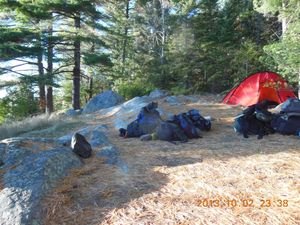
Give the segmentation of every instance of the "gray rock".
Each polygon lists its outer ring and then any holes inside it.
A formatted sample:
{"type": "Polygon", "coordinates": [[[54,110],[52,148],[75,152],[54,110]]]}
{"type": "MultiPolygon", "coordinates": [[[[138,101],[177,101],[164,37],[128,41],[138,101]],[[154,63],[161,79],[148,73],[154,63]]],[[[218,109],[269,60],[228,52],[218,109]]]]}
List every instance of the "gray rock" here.
{"type": "Polygon", "coordinates": [[[105,136],[105,132],[108,128],[104,125],[100,125],[92,130],[91,134],[90,143],[93,148],[96,147],[104,146],[109,144],[110,143],[106,135],[105,136]]]}
{"type": "Polygon", "coordinates": [[[171,105],[180,105],[181,104],[179,99],[175,96],[170,96],[166,97],[165,101],[171,105]]]}
{"type": "Polygon", "coordinates": [[[138,113],[142,107],[143,107],[152,101],[153,99],[147,96],[144,96],[140,97],[136,97],[126,102],[125,102],[121,105],[121,109],[118,113],[118,115],[126,113],[136,112],[138,113]]]}
{"type": "Polygon", "coordinates": [[[70,169],[78,167],[82,165],[82,163],[78,157],[72,152],[71,148],[61,147],[56,147],[52,149],[38,151],[38,149],[27,147],[21,147],[24,145],[19,145],[20,141],[9,143],[4,154],[4,164],[2,168],[5,172],[3,176],[3,184],[4,188],[0,191],[0,200],[1,204],[0,211],[0,225],[17,225],[42,224],[41,216],[41,209],[40,204],[42,199],[57,183],[61,178],[67,175],[70,169]]]}
{"type": "Polygon", "coordinates": [[[88,102],[84,108],[82,113],[90,113],[103,109],[118,105],[124,101],[124,98],[116,93],[110,90],[108,91],[106,91],[94,97],[88,102]]]}
{"type": "MultiPolygon", "coordinates": [[[[126,128],[129,123],[136,119],[136,118],[142,107],[146,106],[149,103],[153,101],[153,99],[148,96],[144,96],[140,97],[136,97],[117,106],[106,109],[99,110],[99,114],[103,116],[115,116],[114,122],[114,126],[116,129],[125,128],[126,128]]],[[[158,107],[157,111],[158,110],[161,116],[164,116],[165,114],[164,110],[162,108],[158,107]]]]}
{"type": "Polygon", "coordinates": [[[61,145],[66,146],[70,146],[72,137],[72,134],[67,134],[69,135],[65,135],[57,139],[57,140],[61,145]]]}
{"type": "Polygon", "coordinates": [[[122,159],[121,161],[120,154],[119,150],[115,147],[116,146],[111,145],[109,146],[104,147],[101,151],[96,154],[97,157],[102,157],[106,159],[105,162],[106,163],[108,164],[117,166],[122,172],[127,173],[128,173],[128,169],[129,170],[127,165],[122,159]]]}
{"type": "MultiPolygon", "coordinates": [[[[118,149],[114,146],[111,143],[108,138],[106,134],[108,127],[107,125],[101,125],[94,127],[95,126],[85,128],[78,131],[76,132],[81,134],[85,137],[92,147],[94,152],[96,153],[96,157],[101,157],[105,158],[105,163],[116,166],[123,172],[126,173],[128,172],[128,167],[126,163],[120,158],[120,153],[118,149]]],[[[72,135],[70,134],[59,138],[61,144],[62,143],[70,143],[71,141],[72,135]]]]}
{"type": "Polygon", "coordinates": [[[199,98],[192,96],[185,96],[185,101],[189,102],[190,103],[198,103],[199,102],[199,98]]]}
{"type": "MultiPolygon", "coordinates": [[[[61,137],[57,139],[58,142],[65,146],[70,146],[73,134],[72,132],[72,134],[68,134],[61,137]]],[[[87,136],[89,135],[90,129],[91,128],[86,127],[88,128],[84,128],[78,131],[75,131],[78,133],[86,137],[87,136]]]]}
{"type": "Polygon", "coordinates": [[[166,97],[168,94],[169,93],[165,90],[156,89],[152,91],[149,95],[150,98],[155,98],[153,99],[158,98],[166,97]]]}
{"type": "Polygon", "coordinates": [[[164,109],[159,107],[158,106],[157,110],[159,113],[161,117],[165,117],[169,114],[167,113],[166,113],[164,109]]]}
{"type": "MultiPolygon", "coordinates": [[[[100,125],[96,127],[87,127],[75,132],[76,133],[78,133],[86,137],[88,141],[94,149],[95,146],[96,147],[100,147],[108,144],[109,142],[105,134],[108,128],[106,125],[100,125]]],[[[61,144],[65,146],[70,146],[73,133],[67,135],[65,135],[57,139],[57,141],[61,144]]]]}
{"type": "Polygon", "coordinates": [[[107,158],[107,159],[106,163],[111,164],[115,164],[115,163],[117,159],[120,154],[119,150],[115,147],[111,145],[109,146],[104,147],[101,151],[96,154],[97,157],[102,157],[107,158]]]}
{"type": "Polygon", "coordinates": [[[132,120],[125,119],[121,118],[116,118],[114,121],[114,125],[115,129],[120,130],[118,129],[124,128],[126,129],[128,125],[132,120]]]}
{"type": "Polygon", "coordinates": [[[81,114],[83,110],[84,109],[73,110],[75,109],[71,109],[67,110],[65,114],[68,116],[77,116],[81,114]]]}

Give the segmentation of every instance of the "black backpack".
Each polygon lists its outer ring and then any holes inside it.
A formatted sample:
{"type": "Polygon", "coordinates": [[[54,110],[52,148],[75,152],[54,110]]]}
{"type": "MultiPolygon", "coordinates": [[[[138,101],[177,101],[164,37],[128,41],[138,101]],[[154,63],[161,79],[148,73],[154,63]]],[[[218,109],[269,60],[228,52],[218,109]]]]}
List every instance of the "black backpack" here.
{"type": "Polygon", "coordinates": [[[277,132],[281,134],[292,135],[298,135],[298,134],[300,130],[300,116],[294,116],[280,115],[271,120],[271,124],[272,128],[277,132]]]}
{"type": "Polygon", "coordinates": [[[280,114],[284,114],[288,116],[288,117],[293,116],[299,116],[300,118],[300,101],[299,99],[295,99],[289,98],[291,99],[286,100],[282,105],[280,114]]]}
{"type": "Polygon", "coordinates": [[[200,114],[199,110],[193,109],[192,109],[187,112],[187,115],[196,127],[198,128],[202,131],[210,131],[211,129],[211,121],[207,119],[206,119],[202,116],[200,114]]]}
{"type": "Polygon", "coordinates": [[[181,130],[183,130],[184,134],[189,138],[197,138],[201,137],[199,134],[199,129],[195,126],[191,120],[187,115],[186,113],[180,113],[182,114],[175,115],[174,118],[174,123],[178,125],[181,130]]]}
{"type": "Polygon", "coordinates": [[[261,126],[262,126],[260,121],[257,120],[255,116],[250,117],[250,116],[244,114],[240,114],[242,115],[237,116],[234,121],[233,127],[235,131],[236,132],[242,134],[243,134],[244,138],[248,138],[248,135],[259,135],[259,138],[262,138],[263,135],[261,126]]]}
{"type": "Polygon", "coordinates": [[[154,132],[161,119],[159,112],[156,110],[157,106],[157,103],[151,102],[140,110],[136,120],[133,121],[128,125],[126,130],[123,128],[120,129],[120,136],[131,137],[139,137],[142,135],[146,134],[150,134],[154,132]],[[127,133],[125,134],[123,136],[123,133],[127,133]]]}
{"type": "Polygon", "coordinates": [[[266,123],[257,119],[255,115],[256,114],[250,115],[240,114],[242,115],[237,116],[234,121],[233,127],[236,133],[237,132],[243,134],[244,138],[248,138],[248,135],[258,135],[258,139],[262,139],[264,135],[266,135],[274,132],[269,123],[266,123]]]}
{"type": "Polygon", "coordinates": [[[298,134],[300,130],[300,100],[298,99],[294,99],[290,98],[287,100],[282,104],[280,114],[273,118],[271,122],[271,125],[273,129],[277,132],[281,134],[291,135],[292,134],[298,134]]]}
{"type": "Polygon", "coordinates": [[[157,126],[156,131],[157,139],[167,141],[176,141],[187,142],[188,140],[188,139],[184,132],[174,123],[163,121],[157,126]]]}

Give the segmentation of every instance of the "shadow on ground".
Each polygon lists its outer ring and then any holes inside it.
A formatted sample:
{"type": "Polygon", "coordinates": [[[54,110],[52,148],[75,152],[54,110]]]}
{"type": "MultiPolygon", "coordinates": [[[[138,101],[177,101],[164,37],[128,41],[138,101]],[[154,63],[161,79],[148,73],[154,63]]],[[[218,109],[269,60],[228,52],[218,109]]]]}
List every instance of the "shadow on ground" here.
{"type": "MultiPolygon", "coordinates": [[[[212,132],[203,133],[203,138],[190,140],[188,143],[175,145],[171,143],[159,141],[142,142],[138,139],[123,139],[117,136],[117,131],[111,128],[108,135],[111,141],[120,151],[120,157],[128,165],[128,172],[124,172],[120,168],[104,164],[103,159],[95,157],[85,160],[85,165],[82,169],[76,170],[67,178],[58,187],[44,202],[45,224],[100,224],[103,220],[105,224],[112,223],[116,220],[113,213],[119,209],[131,207],[131,202],[143,196],[150,194],[159,197],[162,189],[172,184],[170,177],[175,176],[172,172],[183,173],[186,177],[192,171],[200,178],[194,182],[201,182],[201,175],[213,183],[214,178],[208,171],[210,163],[219,166],[233,161],[234,169],[228,168],[228,175],[224,169],[224,176],[230,176],[231,169],[232,175],[237,177],[235,182],[239,182],[239,170],[243,171],[249,169],[249,175],[253,166],[246,160],[255,159],[264,160],[268,154],[275,159],[277,153],[284,153],[293,155],[299,154],[299,138],[295,136],[283,136],[278,134],[265,136],[263,140],[258,140],[255,136],[245,139],[234,132],[231,126],[234,116],[238,114],[241,109],[237,107],[231,107],[220,104],[188,104],[183,107],[165,105],[160,103],[165,111],[175,113],[181,112],[193,108],[200,109],[203,116],[209,115],[214,118],[212,132]],[[185,174],[185,169],[190,172],[185,174]]],[[[104,120],[94,122],[98,123],[113,124],[109,117],[104,120]]],[[[233,190],[241,189],[242,192],[244,187],[237,185],[232,185],[233,190]]],[[[132,209],[136,211],[147,210],[142,208],[132,209]]],[[[247,189],[251,189],[250,180],[247,189]]],[[[268,166],[275,166],[276,162],[268,166]]],[[[126,210],[123,217],[127,217],[126,210]]],[[[128,221],[129,225],[135,223],[128,221]]],[[[258,179],[253,175],[253,180],[258,179]]]]}

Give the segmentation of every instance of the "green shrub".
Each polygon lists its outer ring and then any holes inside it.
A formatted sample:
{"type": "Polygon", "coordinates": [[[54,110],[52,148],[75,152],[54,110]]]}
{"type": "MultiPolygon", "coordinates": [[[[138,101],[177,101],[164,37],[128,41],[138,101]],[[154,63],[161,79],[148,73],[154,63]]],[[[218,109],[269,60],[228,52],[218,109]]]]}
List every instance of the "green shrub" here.
{"type": "Polygon", "coordinates": [[[116,88],[115,88],[118,93],[123,96],[127,99],[129,99],[133,98],[137,96],[141,96],[149,94],[152,89],[151,87],[146,85],[146,83],[140,80],[134,80],[136,81],[123,82],[116,85],[116,88]]]}
{"type": "Polygon", "coordinates": [[[171,93],[175,95],[186,95],[191,93],[191,90],[187,88],[185,88],[181,86],[176,86],[171,88],[171,93]]]}
{"type": "Polygon", "coordinates": [[[9,120],[13,121],[20,120],[31,115],[37,114],[39,111],[38,99],[35,97],[33,89],[29,86],[25,84],[21,84],[21,85],[11,88],[7,89],[7,96],[1,99],[0,102],[0,124],[5,121],[9,121],[9,120]]]}

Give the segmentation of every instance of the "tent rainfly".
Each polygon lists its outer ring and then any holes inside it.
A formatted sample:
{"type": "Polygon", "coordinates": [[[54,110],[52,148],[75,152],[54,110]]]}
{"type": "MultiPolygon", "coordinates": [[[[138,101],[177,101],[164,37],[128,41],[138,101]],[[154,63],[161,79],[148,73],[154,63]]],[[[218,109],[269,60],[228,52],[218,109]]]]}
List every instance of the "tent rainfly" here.
{"type": "Polygon", "coordinates": [[[231,90],[224,98],[222,102],[226,104],[233,105],[249,106],[257,103],[263,100],[267,100],[276,102],[279,104],[285,101],[289,98],[297,98],[294,93],[293,89],[289,87],[287,81],[282,78],[279,74],[272,72],[259,72],[249,76],[243,80],[240,84],[231,90]]]}

